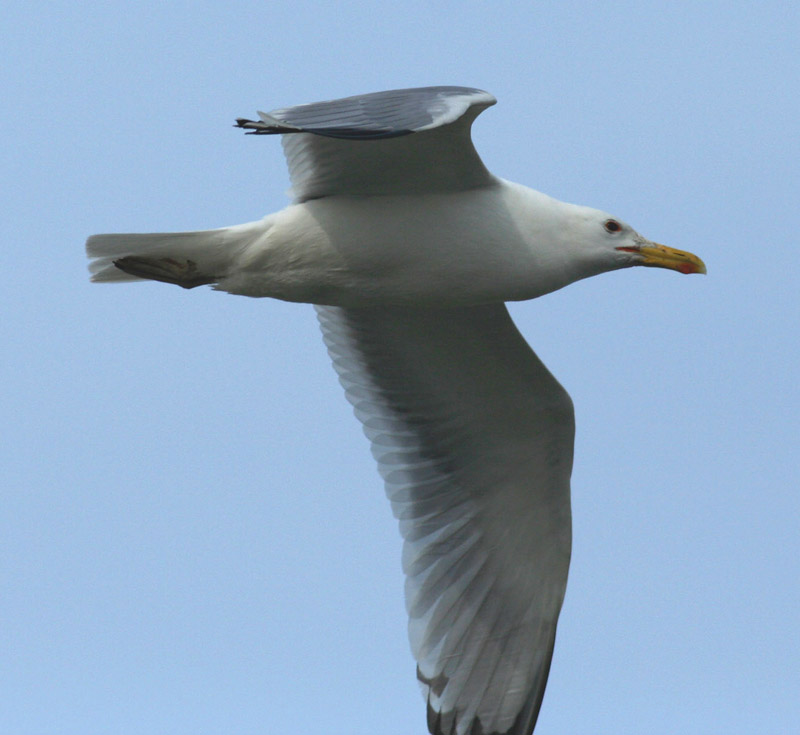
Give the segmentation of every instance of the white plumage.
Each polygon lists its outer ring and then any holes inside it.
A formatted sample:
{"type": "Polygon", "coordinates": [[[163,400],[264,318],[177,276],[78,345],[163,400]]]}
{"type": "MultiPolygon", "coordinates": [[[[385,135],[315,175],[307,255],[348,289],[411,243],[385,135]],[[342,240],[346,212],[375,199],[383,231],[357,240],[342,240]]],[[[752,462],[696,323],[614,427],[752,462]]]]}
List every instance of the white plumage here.
{"type": "Polygon", "coordinates": [[[410,640],[428,705],[428,727],[434,735],[529,735],[533,730],[544,693],[568,571],[571,537],[569,485],[574,429],[572,401],[517,332],[502,302],[537,297],[585,277],[633,265],[658,266],[686,273],[706,271],[698,257],[653,243],[605,212],[561,202],[489,174],[471,144],[470,127],[477,114],[496,101],[489,93],[457,86],[385,92],[277,110],[236,124],[255,134],[282,134],[295,200],[290,206],[257,222],[200,233],[96,235],[87,242],[94,281],[150,279],[191,287],[207,284],[225,292],[316,303],[325,341],[347,395],[368,436],[404,539],[403,557],[410,640]]]}

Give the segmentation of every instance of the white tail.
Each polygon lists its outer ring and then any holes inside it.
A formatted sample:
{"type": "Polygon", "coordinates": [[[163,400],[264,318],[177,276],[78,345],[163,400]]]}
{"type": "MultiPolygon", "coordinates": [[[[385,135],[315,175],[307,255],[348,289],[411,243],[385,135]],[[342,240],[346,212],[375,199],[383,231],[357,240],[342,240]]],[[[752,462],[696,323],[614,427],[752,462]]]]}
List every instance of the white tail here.
{"type": "Polygon", "coordinates": [[[243,249],[267,229],[265,220],[212,230],[188,232],[139,234],[101,234],[92,236],[87,240],[86,248],[90,261],[91,280],[97,282],[117,282],[147,279],[166,281],[187,287],[217,282],[227,274],[233,261],[243,249]]]}

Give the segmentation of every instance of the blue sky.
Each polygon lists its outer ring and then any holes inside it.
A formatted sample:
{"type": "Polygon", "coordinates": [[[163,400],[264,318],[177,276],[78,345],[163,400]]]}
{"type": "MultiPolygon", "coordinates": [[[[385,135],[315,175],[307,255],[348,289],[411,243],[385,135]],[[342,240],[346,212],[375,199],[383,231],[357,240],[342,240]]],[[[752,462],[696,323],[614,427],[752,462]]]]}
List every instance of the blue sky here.
{"type": "Polygon", "coordinates": [[[90,233],[203,229],[253,220],[284,206],[288,181],[278,141],[242,136],[232,119],[280,106],[396,87],[456,83],[488,89],[500,99],[475,125],[475,142],[489,170],[563,199],[609,210],[655,240],[698,253],[709,266],[706,279],[645,268],[607,274],[511,309],[521,331],[575,399],[578,427],[573,485],[574,553],[550,680],[536,734],[777,733],[792,732],[800,718],[800,552],[797,234],[800,91],[800,10],[796,3],[536,3],[198,2],[7,3],[0,63],[4,262],[0,400],[5,419],[0,451],[4,479],[0,514],[0,731],[21,735],[334,733],[396,735],[426,732],[406,636],[398,533],[365,441],[330,367],[311,307],[152,284],[90,285],[82,248],[90,233]]]}

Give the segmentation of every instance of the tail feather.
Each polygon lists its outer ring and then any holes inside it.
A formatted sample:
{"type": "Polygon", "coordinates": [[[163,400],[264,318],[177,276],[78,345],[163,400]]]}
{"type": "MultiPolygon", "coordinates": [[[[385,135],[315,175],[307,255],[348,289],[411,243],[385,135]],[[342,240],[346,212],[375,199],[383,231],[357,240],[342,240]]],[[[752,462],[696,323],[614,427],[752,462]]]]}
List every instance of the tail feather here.
{"type": "Polygon", "coordinates": [[[237,256],[251,243],[266,231],[265,220],[213,230],[188,232],[137,234],[102,234],[91,236],[86,244],[91,280],[95,282],[112,282],[135,281],[146,279],[162,280],[184,286],[180,279],[172,280],[158,276],[160,268],[134,267],[143,264],[182,264],[191,271],[193,285],[204,283],[214,283],[225,277],[237,256]]]}

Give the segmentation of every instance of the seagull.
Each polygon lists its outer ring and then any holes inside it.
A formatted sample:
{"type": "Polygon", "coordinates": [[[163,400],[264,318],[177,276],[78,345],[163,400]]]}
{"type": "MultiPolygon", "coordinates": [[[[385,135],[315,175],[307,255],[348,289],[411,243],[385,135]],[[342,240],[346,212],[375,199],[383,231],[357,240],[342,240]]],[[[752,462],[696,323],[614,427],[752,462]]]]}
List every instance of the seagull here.
{"type": "Polygon", "coordinates": [[[596,209],[566,203],[489,173],[472,145],[470,128],[477,116],[497,99],[474,87],[439,86],[379,92],[258,113],[259,120],[238,118],[235,125],[253,135],[281,135],[294,197],[291,205],[258,221],[209,231],[153,234],[100,234],[86,241],[94,282],[154,280],[189,288],[207,284],[227,293],[314,304],[333,365],[369,441],[404,540],[402,558],[410,643],[427,707],[427,725],[431,735],[530,735],[534,729],[545,690],[566,583],[571,550],[570,478],[573,460],[574,414],[570,397],[534,353],[511,320],[504,302],[533,299],[599,273],[635,266],[661,267],[686,274],[707,272],[698,256],[647,240],[624,221],[596,209]]]}

